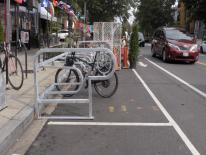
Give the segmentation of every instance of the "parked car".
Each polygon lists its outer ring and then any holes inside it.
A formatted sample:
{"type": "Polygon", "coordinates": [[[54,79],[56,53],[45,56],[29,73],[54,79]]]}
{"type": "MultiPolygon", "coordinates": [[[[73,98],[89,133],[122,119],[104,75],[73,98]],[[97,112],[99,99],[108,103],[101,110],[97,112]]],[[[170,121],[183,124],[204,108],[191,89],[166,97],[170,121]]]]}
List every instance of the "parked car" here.
{"type": "Polygon", "coordinates": [[[206,53],[206,35],[204,38],[203,36],[202,42],[200,44],[200,52],[202,53],[206,53]]]}
{"type": "Polygon", "coordinates": [[[194,63],[198,60],[199,56],[199,52],[198,47],[196,43],[196,39],[188,35],[176,28],[171,28],[173,27],[168,28],[167,26],[167,28],[163,27],[165,28],[160,28],[155,31],[152,42],[151,47],[152,56],[154,57],[158,55],[158,56],[162,57],[163,61],[165,62],[170,60],[179,61],[184,61],[192,63],[194,63]]]}
{"type": "MultiPolygon", "coordinates": [[[[60,30],[59,32],[58,30],[57,36],[59,37],[60,41],[64,41],[68,35],[68,30],[60,30]]],[[[52,35],[56,35],[56,33],[52,33],[52,35]]]]}
{"type": "Polygon", "coordinates": [[[138,36],[139,44],[140,47],[144,47],[145,45],[145,41],[144,36],[142,32],[138,32],[138,36]]]}

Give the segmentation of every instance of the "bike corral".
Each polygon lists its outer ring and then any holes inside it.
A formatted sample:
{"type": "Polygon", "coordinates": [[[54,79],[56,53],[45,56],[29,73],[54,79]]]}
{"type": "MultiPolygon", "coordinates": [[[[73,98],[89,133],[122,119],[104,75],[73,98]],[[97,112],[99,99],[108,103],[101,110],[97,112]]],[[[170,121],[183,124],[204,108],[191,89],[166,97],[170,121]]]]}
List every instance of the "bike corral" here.
{"type": "Polygon", "coordinates": [[[110,49],[106,48],[46,48],[38,51],[34,59],[34,80],[36,96],[36,102],[35,107],[38,118],[64,119],[94,119],[93,113],[92,106],[92,81],[104,81],[110,79],[114,75],[115,71],[115,67],[116,59],[113,53],[110,49]],[[78,115],[66,116],[68,115],[63,116],[55,115],[56,116],[50,115],[42,115],[42,111],[45,106],[50,104],[72,104],[87,105],[88,109],[88,113],[84,116],[82,115],[76,116],[78,115]],[[60,81],[51,80],[50,85],[48,85],[41,90],[43,86],[42,86],[40,81],[38,79],[39,74],[41,74],[41,69],[44,68],[44,71],[48,71],[51,69],[55,70],[60,68],[66,72],[60,77],[60,81]],[[65,93],[66,94],[74,95],[78,94],[83,87],[86,82],[88,82],[88,93],[87,98],[81,99],[83,98],[64,98],[65,93]],[[78,81],[70,81],[68,80],[63,82],[65,74],[67,79],[69,70],[75,72],[78,76],[78,81]],[[66,61],[68,56],[70,56],[75,53],[76,60],[77,59],[83,60],[83,62],[77,61],[70,65],[66,65],[66,61]],[[38,57],[45,53],[53,55],[57,55],[47,60],[38,61],[38,57]],[[57,87],[62,86],[69,86],[76,85],[75,90],[65,90],[57,89],[57,87]],[[93,69],[88,69],[88,64],[93,64],[93,69]],[[107,64],[107,69],[101,69],[107,64]],[[84,69],[88,70],[85,74],[84,69]],[[84,60],[88,63],[87,64],[84,63],[84,60]],[[95,74],[97,72],[100,74],[95,74]]]}

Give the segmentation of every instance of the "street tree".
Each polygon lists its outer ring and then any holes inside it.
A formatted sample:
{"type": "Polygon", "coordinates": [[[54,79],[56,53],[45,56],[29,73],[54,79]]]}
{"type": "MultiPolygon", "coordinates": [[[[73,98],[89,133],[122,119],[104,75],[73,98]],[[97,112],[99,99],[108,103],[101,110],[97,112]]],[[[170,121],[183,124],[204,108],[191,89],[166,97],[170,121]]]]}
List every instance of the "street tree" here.
{"type": "Polygon", "coordinates": [[[138,26],[135,22],[135,24],[133,24],[131,38],[130,43],[129,47],[130,45],[129,51],[130,49],[129,53],[129,56],[130,68],[136,68],[136,63],[138,59],[139,48],[138,41],[138,26]]]}
{"type": "Polygon", "coordinates": [[[2,43],[4,38],[3,37],[4,33],[3,28],[3,26],[0,20],[0,43],[2,43]]]}
{"type": "Polygon", "coordinates": [[[104,21],[105,22],[109,22],[114,20],[114,17],[124,17],[129,18],[128,9],[129,11],[130,7],[131,0],[130,1],[126,0],[95,0],[91,1],[87,0],[78,0],[77,2],[82,9],[82,14],[84,11],[84,5],[86,2],[88,17],[90,22],[100,22],[104,21]]]}
{"type": "Polygon", "coordinates": [[[141,30],[142,30],[146,33],[151,35],[155,29],[161,26],[164,26],[172,24],[173,22],[172,11],[173,13],[172,5],[174,5],[175,1],[176,0],[139,0],[139,3],[138,10],[135,15],[136,19],[137,22],[138,20],[141,30]]]}
{"type": "Polygon", "coordinates": [[[180,2],[184,2],[187,12],[188,15],[189,13],[189,19],[192,20],[203,20],[205,23],[206,25],[206,1],[204,0],[180,0],[180,2]]]}

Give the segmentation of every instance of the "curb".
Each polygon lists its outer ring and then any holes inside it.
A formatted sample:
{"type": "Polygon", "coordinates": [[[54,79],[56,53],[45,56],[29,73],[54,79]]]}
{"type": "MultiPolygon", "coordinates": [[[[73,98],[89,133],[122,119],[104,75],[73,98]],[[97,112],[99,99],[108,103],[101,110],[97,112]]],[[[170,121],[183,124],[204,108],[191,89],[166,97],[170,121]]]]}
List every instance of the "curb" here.
{"type": "Polygon", "coordinates": [[[32,122],[34,118],[34,108],[32,107],[26,106],[11,120],[9,120],[7,124],[1,129],[0,130],[1,135],[0,138],[0,155],[5,155],[12,146],[12,145],[16,143],[18,138],[20,138],[27,128],[32,122]]]}

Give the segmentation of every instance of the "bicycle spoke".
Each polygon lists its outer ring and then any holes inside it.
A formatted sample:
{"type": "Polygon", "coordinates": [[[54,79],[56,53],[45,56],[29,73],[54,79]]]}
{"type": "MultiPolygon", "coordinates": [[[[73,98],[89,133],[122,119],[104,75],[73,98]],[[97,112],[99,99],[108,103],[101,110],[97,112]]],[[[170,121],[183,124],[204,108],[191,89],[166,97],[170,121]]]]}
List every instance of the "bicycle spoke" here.
{"type": "Polygon", "coordinates": [[[17,90],[20,89],[23,84],[23,70],[20,62],[18,58],[12,55],[10,55],[8,59],[8,69],[9,81],[12,87],[17,90]]]}

